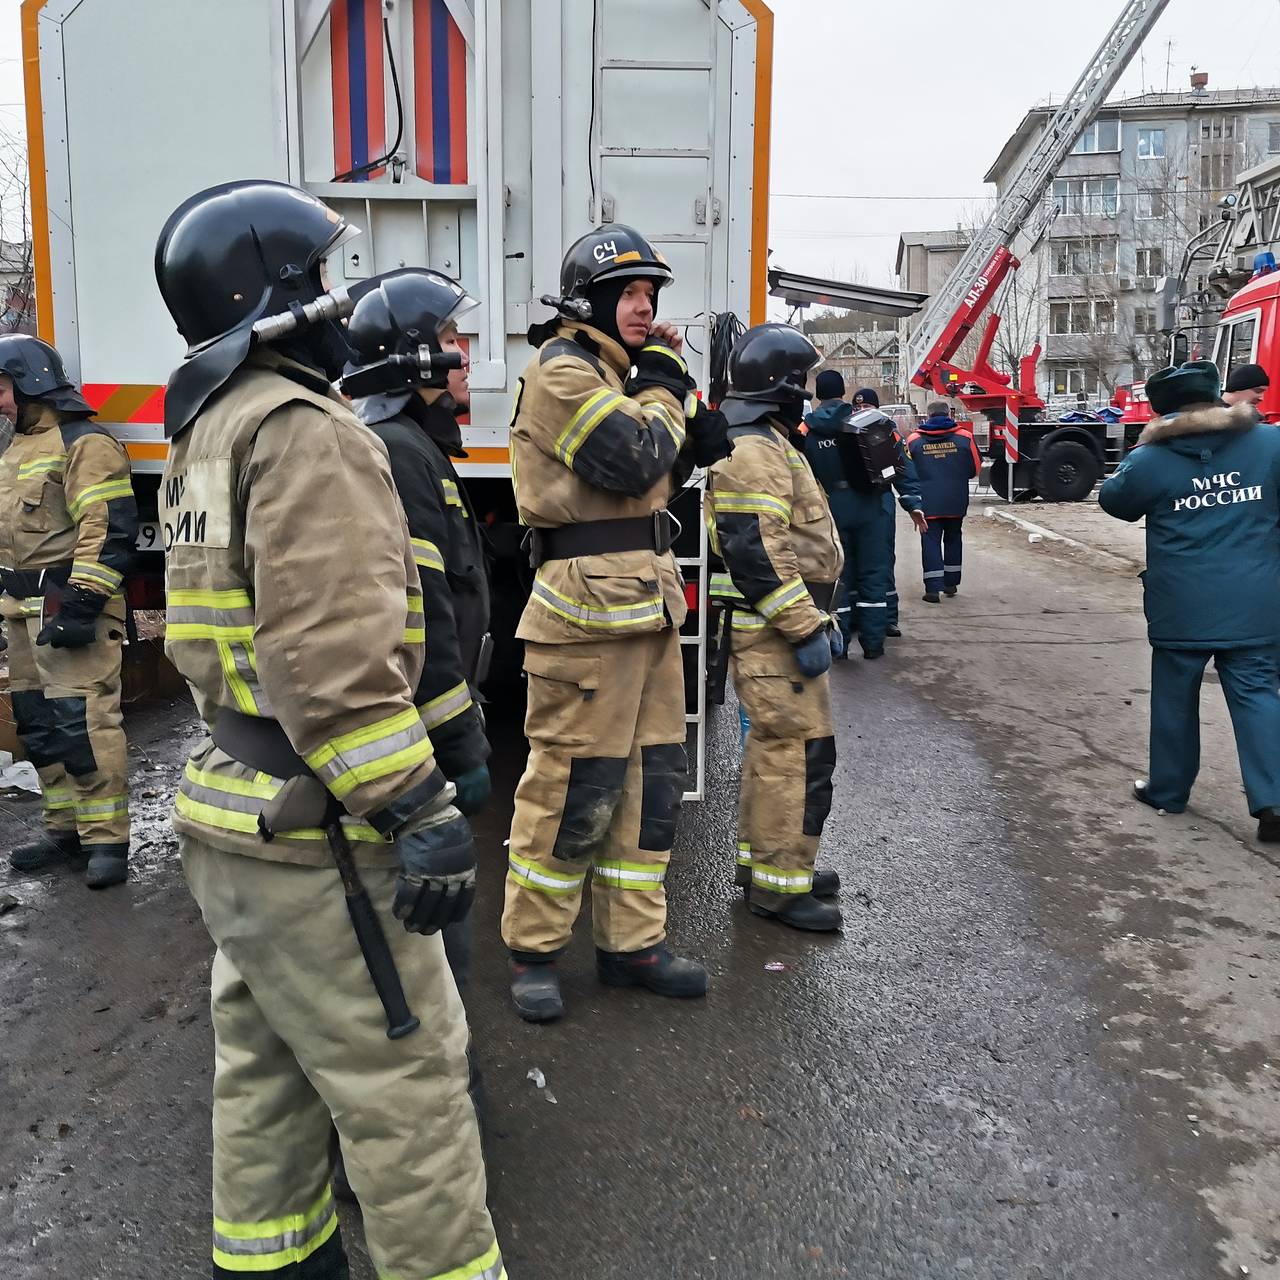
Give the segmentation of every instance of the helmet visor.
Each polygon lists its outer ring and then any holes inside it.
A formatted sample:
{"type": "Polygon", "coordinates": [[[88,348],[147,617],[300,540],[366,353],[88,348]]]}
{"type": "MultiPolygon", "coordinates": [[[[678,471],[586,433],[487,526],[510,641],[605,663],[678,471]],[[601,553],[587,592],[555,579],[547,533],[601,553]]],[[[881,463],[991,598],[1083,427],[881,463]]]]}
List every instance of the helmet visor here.
{"type": "Polygon", "coordinates": [[[459,292],[457,300],[453,307],[441,318],[436,330],[436,336],[438,339],[450,325],[458,326],[462,317],[479,308],[480,301],[459,287],[459,292]]]}

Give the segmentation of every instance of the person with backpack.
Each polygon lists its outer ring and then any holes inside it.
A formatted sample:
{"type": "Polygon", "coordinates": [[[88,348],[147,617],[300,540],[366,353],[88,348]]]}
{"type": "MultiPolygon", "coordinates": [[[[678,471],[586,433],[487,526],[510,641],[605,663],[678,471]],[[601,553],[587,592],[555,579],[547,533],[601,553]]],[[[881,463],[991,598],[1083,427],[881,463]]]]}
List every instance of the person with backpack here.
{"type": "Polygon", "coordinates": [[[907,449],[918,475],[927,524],[921,543],[925,603],[938,604],[942,594],[954,598],[960,585],[963,559],[963,523],[969,507],[969,483],[979,473],[980,459],[972,433],[958,426],[945,402],[936,401],[928,404],[926,421],[908,437],[907,449]]]}
{"type": "Polygon", "coordinates": [[[827,369],[818,374],[814,387],[819,406],[806,416],[805,456],[827,495],[845,553],[845,567],[836,604],[836,616],[848,651],[856,630],[866,660],[883,657],[887,623],[887,594],[892,583],[891,550],[885,531],[884,495],[894,490],[922,533],[925,527],[919,489],[905,453],[890,420],[872,406],[855,415],[853,406],[844,400],[845,384],[838,370],[827,369]],[[860,447],[869,441],[872,432],[876,442],[872,449],[860,447]],[[873,460],[876,448],[883,454],[878,463],[873,460]]]}

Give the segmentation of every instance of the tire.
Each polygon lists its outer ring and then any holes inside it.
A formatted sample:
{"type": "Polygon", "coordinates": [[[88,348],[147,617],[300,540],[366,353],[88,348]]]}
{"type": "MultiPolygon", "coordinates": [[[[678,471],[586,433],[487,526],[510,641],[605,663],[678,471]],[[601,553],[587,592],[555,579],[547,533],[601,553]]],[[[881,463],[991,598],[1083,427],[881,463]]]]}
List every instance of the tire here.
{"type": "Polygon", "coordinates": [[[1043,500],[1055,502],[1078,502],[1088,497],[1102,473],[1102,465],[1091,449],[1080,441],[1063,440],[1050,444],[1042,451],[1037,468],[1037,489],[1043,500]]]}
{"type": "Polygon", "coordinates": [[[1008,465],[1007,460],[1003,454],[991,460],[988,478],[992,490],[998,495],[1008,500],[1011,496],[1008,490],[1008,465]]]}

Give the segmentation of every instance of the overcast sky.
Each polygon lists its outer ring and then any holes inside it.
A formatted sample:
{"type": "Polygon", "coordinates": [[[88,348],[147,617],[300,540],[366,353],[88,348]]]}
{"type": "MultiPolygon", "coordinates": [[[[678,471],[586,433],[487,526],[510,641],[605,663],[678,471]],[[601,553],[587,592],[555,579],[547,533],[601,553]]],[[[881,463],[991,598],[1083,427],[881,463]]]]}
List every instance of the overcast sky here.
{"type": "MultiPolygon", "coordinates": [[[[990,193],[981,178],[1029,106],[1065,95],[1122,7],[1118,0],[770,0],[776,16],[771,241],[775,266],[890,285],[898,232],[952,227],[990,193]],[[793,195],[855,196],[857,200],[797,198],[793,195]]],[[[1150,88],[1169,88],[1186,88],[1192,64],[1210,73],[1210,88],[1280,84],[1280,0],[1174,0],[1120,86],[1126,96],[1150,88]]],[[[13,129],[23,126],[18,0],[0,0],[0,122],[13,129]]],[[[119,74],[145,74],[145,68],[125,68],[119,74]]]]}

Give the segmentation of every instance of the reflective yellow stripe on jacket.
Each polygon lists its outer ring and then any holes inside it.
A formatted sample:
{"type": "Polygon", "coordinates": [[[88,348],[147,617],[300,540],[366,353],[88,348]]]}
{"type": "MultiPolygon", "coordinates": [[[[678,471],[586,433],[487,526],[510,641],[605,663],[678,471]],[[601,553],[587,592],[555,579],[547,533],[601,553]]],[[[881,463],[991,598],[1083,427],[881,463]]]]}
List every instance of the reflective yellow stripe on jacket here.
{"type": "Polygon", "coordinates": [[[321,747],[305,756],[305,762],[322,780],[336,798],[342,799],[360,785],[399,772],[411,769],[432,759],[432,748],[417,708],[410,708],[393,716],[330,740],[321,747]]]}
{"type": "Polygon", "coordinates": [[[129,497],[133,494],[131,479],[125,478],[105,481],[87,487],[67,502],[67,509],[73,520],[79,521],[87,508],[94,503],[104,503],[119,498],[129,497]]]}

